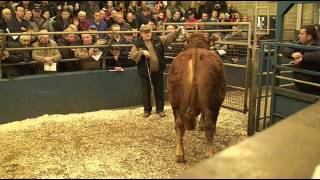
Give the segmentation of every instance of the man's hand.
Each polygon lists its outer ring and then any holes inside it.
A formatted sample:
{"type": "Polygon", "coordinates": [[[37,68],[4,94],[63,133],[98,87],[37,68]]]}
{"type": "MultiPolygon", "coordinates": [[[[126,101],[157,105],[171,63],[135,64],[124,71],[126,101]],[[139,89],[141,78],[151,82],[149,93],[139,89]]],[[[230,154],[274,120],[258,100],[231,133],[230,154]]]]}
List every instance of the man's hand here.
{"type": "Polygon", "coordinates": [[[297,59],[303,56],[302,55],[300,52],[296,52],[292,54],[292,57],[295,59],[297,59]]]}
{"type": "Polygon", "coordinates": [[[300,52],[296,52],[292,54],[292,56],[294,59],[294,65],[299,65],[301,63],[302,59],[302,54],[300,52]]]}
{"type": "Polygon", "coordinates": [[[123,72],[125,70],[121,67],[115,67],[116,72],[117,71],[119,71],[123,72]]]}
{"type": "Polygon", "coordinates": [[[188,37],[188,35],[187,31],[186,31],[184,26],[179,26],[177,30],[178,31],[180,35],[187,37],[188,37]]]}
{"type": "Polygon", "coordinates": [[[44,60],[45,58],[45,63],[49,64],[50,66],[53,62],[53,58],[51,57],[45,57],[44,60]]]}
{"type": "Polygon", "coordinates": [[[9,58],[9,52],[8,51],[4,51],[3,54],[2,60],[3,60],[7,58],[9,58]]]}
{"type": "Polygon", "coordinates": [[[98,51],[96,48],[90,48],[89,51],[89,56],[96,55],[97,55],[98,51]]]}
{"type": "Polygon", "coordinates": [[[145,50],[142,51],[143,54],[146,58],[150,58],[150,54],[149,51],[145,50]]]}
{"type": "Polygon", "coordinates": [[[113,55],[113,56],[116,62],[117,61],[119,60],[119,55],[113,55]]]}

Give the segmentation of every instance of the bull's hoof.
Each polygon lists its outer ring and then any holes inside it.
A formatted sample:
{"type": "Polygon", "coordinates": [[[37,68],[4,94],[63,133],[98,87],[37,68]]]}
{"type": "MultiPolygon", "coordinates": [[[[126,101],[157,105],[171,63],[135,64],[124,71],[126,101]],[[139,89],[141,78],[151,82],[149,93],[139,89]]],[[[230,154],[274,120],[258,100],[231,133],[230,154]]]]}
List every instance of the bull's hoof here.
{"type": "Polygon", "coordinates": [[[175,161],[179,163],[185,163],[186,161],[183,155],[176,155],[176,160],[175,161]]]}
{"type": "Polygon", "coordinates": [[[195,130],[195,126],[185,126],[185,130],[190,130],[191,131],[195,130]]]}
{"type": "Polygon", "coordinates": [[[199,125],[199,131],[203,131],[204,132],[206,130],[205,127],[200,127],[199,125]]]}
{"type": "Polygon", "coordinates": [[[213,157],[215,153],[214,150],[210,150],[206,152],[206,157],[209,158],[213,157]]]}

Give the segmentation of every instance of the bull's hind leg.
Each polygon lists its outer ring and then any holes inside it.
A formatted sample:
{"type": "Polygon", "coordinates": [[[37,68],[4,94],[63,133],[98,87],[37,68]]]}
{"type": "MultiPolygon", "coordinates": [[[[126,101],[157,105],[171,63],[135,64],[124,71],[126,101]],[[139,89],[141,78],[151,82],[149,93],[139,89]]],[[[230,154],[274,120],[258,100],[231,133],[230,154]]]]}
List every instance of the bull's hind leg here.
{"type": "Polygon", "coordinates": [[[185,125],[185,129],[188,130],[194,130],[196,126],[196,118],[200,113],[200,109],[194,108],[189,108],[184,115],[185,125]]]}
{"type": "Polygon", "coordinates": [[[214,136],[216,129],[216,124],[219,111],[219,109],[217,110],[212,111],[210,110],[205,110],[205,119],[206,117],[205,126],[205,134],[207,141],[207,147],[206,156],[208,157],[212,157],[214,154],[214,136]]]}
{"type": "Polygon", "coordinates": [[[180,113],[177,109],[173,109],[173,111],[175,122],[176,140],[176,162],[185,162],[184,150],[183,143],[183,138],[185,130],[184,127],[184,122],[182,117],[180,113]]]}
{"type": "Polygon", "coordinates": [[[199,125],[199,130],[201,131],[205,131],[205,117],[204,113],[201,113],[199,125]]]}

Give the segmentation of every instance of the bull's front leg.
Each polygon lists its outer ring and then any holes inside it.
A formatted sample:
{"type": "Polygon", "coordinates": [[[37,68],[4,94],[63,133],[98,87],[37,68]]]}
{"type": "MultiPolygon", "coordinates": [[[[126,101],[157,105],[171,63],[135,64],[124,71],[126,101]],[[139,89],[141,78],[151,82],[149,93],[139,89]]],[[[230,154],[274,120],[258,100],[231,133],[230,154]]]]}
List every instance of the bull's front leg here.
{"type": "Polygon", "coordinates": [[[183,138],[185,130],[184,127],[184,123],[182,117],[179,112],[178,110],[173,109],[174,119],[175,117],[175,122],[176,140],[176,162],[185,162],[184,150],[183,143],[183,138]]]}

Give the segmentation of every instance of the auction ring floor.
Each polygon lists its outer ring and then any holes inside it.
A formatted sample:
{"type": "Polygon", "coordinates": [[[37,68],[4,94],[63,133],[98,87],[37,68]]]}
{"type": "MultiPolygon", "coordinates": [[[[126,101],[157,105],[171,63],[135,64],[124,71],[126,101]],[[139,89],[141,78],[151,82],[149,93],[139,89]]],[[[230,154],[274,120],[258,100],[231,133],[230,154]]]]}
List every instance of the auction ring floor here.
{"type": "MultiPolygon", "coordinates": [[[[173,115],[170,105],[166,103],[165,110],[167,116],[161,120],[154,112],[148,119],[142,118],[142,107],[140,106],[123,109],[104,110],[93,112],[62,115],[46,115],[36,118],[0,125],[0,178],[6,178],[173,178],[179,176],[187,169],[200,162],[205,160],[205,136],[203,131],[186,131],[185,137],[186,163],[180,164],[175,162],[175,136],[173,115]]],[[[218,119],[217,130],[215,137],[215,143],[216,153],[243,140],[247,137],[247,115],[242,113],[222,108],[218,119]]]]}

